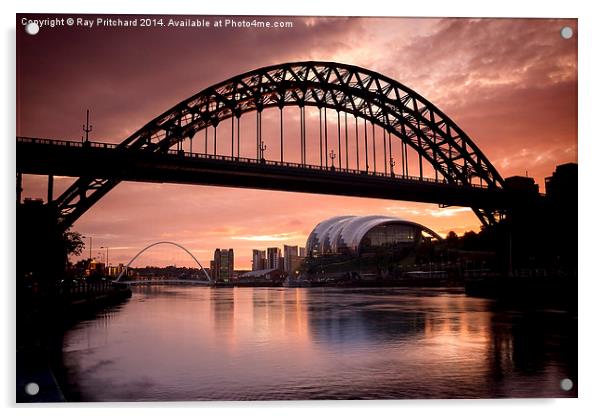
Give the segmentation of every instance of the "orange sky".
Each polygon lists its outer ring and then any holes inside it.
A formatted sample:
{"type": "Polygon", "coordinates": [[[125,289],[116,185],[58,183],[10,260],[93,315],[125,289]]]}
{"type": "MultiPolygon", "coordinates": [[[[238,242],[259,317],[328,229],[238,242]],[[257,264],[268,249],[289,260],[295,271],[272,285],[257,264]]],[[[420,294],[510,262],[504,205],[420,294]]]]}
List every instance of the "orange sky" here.
{"type": "MultiPolygon", "coordinates": [[[[302,18],[274,18],[293,21],[293,29],[118,29],[45,28],[35,37],[17,31],[17,135],[72,139],[80,139],[82,119],[88,106],[92,111],[93,141],[120,142],[158,114],[209,85],[251,69],[282,62],[305,60],[329,60],[362,66],[391,77],[413,89],[438,106],[468,134],[504,177],[529,173],[544,191],[543,182],[557,164],[577,161],[577,38],[566,40],[559,36],[560,28],[568,24],[577,32],[577,20],[519,19],[484,19],[302,18]]],[[[110,246],[110,262],[126,262],[141,248],[157,240],[170,240],[187,246],[206,266],[215,248],[235,248],[236,268],[250,268],[251,249],[287,244],[303,245],[314,224],[332,215],[393,215],[418,222],[442,234],[478,229],[480,224],[470,209],[455,207],[440,209],[435,205],[394,201],[197,186],[121,183],[82,217],[73,228],[94,240],[94,247],[110,246]]],[[[158,247],[141,256],[136,266],[173,264],[193,266],[193,262],[174,248],[158,247]]],[[[264,128],[268,159],[277,159],[277,125],[268,123],[276,114],[266,113],[264,128]]],[[[26,176],[24,196],[45,197],[45,178],[26,176]]],[[[298,113],[291,109],[285,130],[287,137],[295,133],[293,127],[298,125],[298,113]]],[[[72,182],[71,178],[56,178],[55,196],[72,182]]],[[[255,137],[250,115],[242,124],[244,133],[255,137]]],[[[318,114],[308,110],[308,126],[318,114]]],[[[329,129],[336,129],[336,118],[330,117],[329,129]]],[[[252,152],[251,140],[243,151],[252,152]]],[[[288,150],[288,157],[295,158],[295,150],[288,150]]],[[[201,150],[200,140],[193,149],[201,150]]]]}

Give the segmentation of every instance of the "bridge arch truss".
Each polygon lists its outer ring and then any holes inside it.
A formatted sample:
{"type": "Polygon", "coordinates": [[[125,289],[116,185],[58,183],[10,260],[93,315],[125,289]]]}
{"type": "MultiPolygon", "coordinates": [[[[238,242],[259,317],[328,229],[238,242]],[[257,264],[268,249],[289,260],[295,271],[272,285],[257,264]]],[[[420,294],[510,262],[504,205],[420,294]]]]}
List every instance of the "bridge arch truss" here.
{"type": "MultiPolygon", "coordinates": [[[[235,157],[236,139],[240,153],[240,132],[235,139],[234,130],[243,114],[253,112],[257,113],[257,158],[262,157],[261,126],[261,113],[269,108],[280,108],[281,154],[282,159],[282,109],[291,106],[299,107],[303,124],[305,106],[317,107],[326,118],[326,109],[336,110],[339,124],[341,113],[350,115],[367,123],[381,128],[389,141],[397,139],[406,153],[408,147],[419,155],[421,178],[423,160],[446,182],[456,185],[469,185],[476,181],[489,188],[502,189],[504,181],[493,165],[464,131],[437,107],[419,94],[395,80],[370,70],[340,63],[307,61],[281,64],[258,69],[236,76],[207,88],[178,104],[152,120],[121,143],[118,149],[164,153],[175,147],[181,150],[185,140],[192,140],[198,132],[205,131],[205,141],[209,130],[213,131],[213,139],[217,141],[217,127],[227,120],[232,120],[227,127],[231,129],[231,156],[235,157]]],[[[68,227],[97,201],[119,183],[119,179],[87,178],[81,177],[56,200],[62,217],[63,227],[68,227]]],[[[485,226],[498,221],[496,210],[471,207],[485,226]]],[[[324,160],[327,166],[328,148],[323,149],[320,137],[320,161],[324,160]]],[[[305,140],[302,132],[301,137],[301,163],[305,163],[305,140]]],[[[366,170],[368,170],[368,146],[366,141],[366,170]]],[[[386,166],[386,139],[385,144],[385,170],[386,166]]]]}

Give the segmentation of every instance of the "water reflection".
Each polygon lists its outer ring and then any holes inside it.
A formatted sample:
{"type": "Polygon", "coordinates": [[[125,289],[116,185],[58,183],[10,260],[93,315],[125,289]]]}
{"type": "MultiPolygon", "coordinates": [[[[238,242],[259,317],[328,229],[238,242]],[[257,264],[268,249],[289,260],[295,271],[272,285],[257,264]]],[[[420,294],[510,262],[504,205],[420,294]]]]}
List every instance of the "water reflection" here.
{"type": "Polygon", "coordinates": [[[564,392],[559,388],[560,379],[568,377],[576,381],[576,317],[565,310],[520,310],[499,305],[491,301],[466,297],[461,293],[445,290],[297,288],[217,288],[151,286],[137,288],[130,302],[91,321],[82,322],[65,335],[64,358],[72,379],[74,398],[90,400],[220,400],[478,397],[574,397],[577,391],[564,392]]]}

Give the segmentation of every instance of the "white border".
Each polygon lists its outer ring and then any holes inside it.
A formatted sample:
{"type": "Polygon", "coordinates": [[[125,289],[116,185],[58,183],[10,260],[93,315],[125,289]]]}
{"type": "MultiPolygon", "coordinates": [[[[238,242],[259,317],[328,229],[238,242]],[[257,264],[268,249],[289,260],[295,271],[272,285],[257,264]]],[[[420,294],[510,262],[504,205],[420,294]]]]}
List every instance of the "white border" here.
{"type": "MultiPolygon", "coordinates": [[[[188,414],[211,411],[220,414],[238,411],[251,415],[281,414],[284,410],[289,414],[323,413],[337,411],[354,414],[363,414],[372,409],[385,413],[416,412],[423,414],[478,414],[499,415],[527,411],[565,416],[568,412],[591,413],[600,409],[600,321],[601,268],[596,260],[599,250],[596,240],[601,236],[597,208],[598,188],[595,155],[602,152],[598,112],[600,108],[601,84],[598,74],[602,72],[600,53],[602,23],[594,1],[560,1],[530,2],[523,0],[506,0],[502,2],[487,2],[432,0],[420,2],[394,1],[325,1],[285,2],[276,0],[247,2],[240,1],[198,2],[181,0],[147,1],[104,0],[100,1],[29,0],[13,4],[2,2],[0,15],[3,31],[1,77],[5,94],[1,102],[3,109],[1,113],[4,136],[0,138],[2,161],[0,188],[2,216],[0,256],[3,303],[0,310],[3,326],[0,356],[3,360],[0,391],[0,405],[9,407],[10,413],[32,413],[40,411],[50,415],[79,414],[84,405],[31,406],[19,409],[14,408],[14,364],[14,210],[15,64],[15,12],[170,14],[262,14],[323,16],[328,15],[388,16],[561,17],[579,18],[579,158],[580,168],[579,207],[580,218],[579,365],[579,399],[555,400],[506,400],[343,402],[167,403],[145,406],[144,412],[153,415],[165,414],[165,408],[188,414]]],[[[129,412],[140,409],[141,405],[98,404],[89,406],[90,414],[105,415],[108,408],[129,412]]]]}

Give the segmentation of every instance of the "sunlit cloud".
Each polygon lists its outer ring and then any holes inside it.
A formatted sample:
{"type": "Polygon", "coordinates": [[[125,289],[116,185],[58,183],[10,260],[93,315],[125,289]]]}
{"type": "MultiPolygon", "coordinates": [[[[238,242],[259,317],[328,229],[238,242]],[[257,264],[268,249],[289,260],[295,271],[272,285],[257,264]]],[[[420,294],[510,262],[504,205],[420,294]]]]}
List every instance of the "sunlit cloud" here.
{"type": "Polygon", "coordinates": [[[421,209],[404,207],[395,206],[385,207],[386,210],[395,215],[405,215],[418,216],[422,216],[426,215],[426,214],[425,210],[421,209]]]}
{"type": "Polygon", "coordinates": [[[427,210],[430,215],[434,217],[452,217],[462,213],[471,212],[472,210],[471,208],[467,207],[458,207],[454,208],[445,208],[437,210],[433,209],[429,209],[427,210]]]}
{"type": "Polygon", "coordinates": [[[278,233],[280,234],[258,235],[253,235],[233,236],[229,238],[236,240],[256,241],[261,242],[271,242],[286,241],[294,239],[303,238],[299,233],[278,233]]]}

